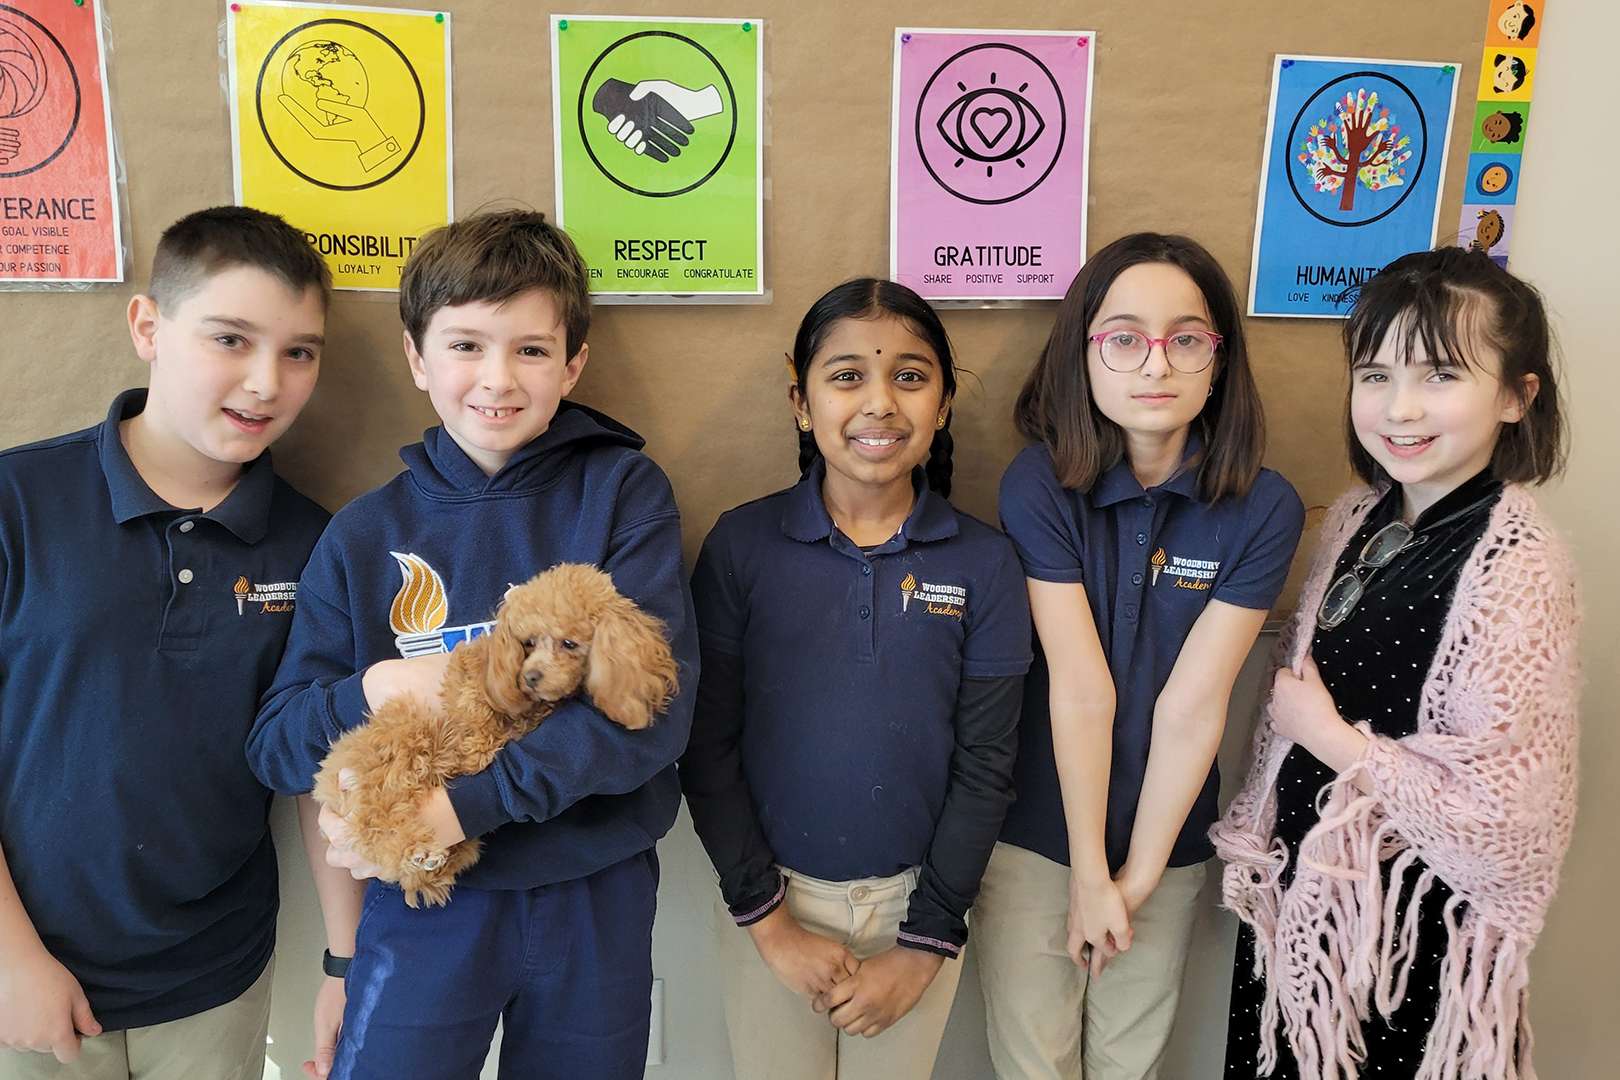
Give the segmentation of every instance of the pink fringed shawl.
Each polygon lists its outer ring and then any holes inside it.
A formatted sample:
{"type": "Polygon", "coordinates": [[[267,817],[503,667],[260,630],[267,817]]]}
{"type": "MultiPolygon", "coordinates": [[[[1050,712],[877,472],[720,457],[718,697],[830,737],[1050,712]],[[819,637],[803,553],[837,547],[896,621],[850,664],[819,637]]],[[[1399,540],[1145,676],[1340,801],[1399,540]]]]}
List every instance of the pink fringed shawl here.
{"type": "MultiPolygon", "coordinates": [[[[1535,1080],[1527,1015],[1528,955],[1543,925],[1570,839],[1575,809],[1579,614],[1572,560],[1525,488],[1508,484],[1461,575],[1421,700],[1417,734],[1397,740],[1372,735],[1365,753],[1320,795],[1321,822],[1302,841],[1297,871],[1287,891],[1280,886],[1288,851],[1274,836],[1276,779],[1291,742],[1272,734],[1268,710],[1261,710],[1244,787],[1210,834],[1225,866],[1223,900],[1256,933],[1255,975],[1265,980],[1260,1070],[1268,1076],[1276,1064],[1279,1019],[1305,1080],[1355,1080],[1365,1052],[1361,1028],[1375,1006],[1386,1017],[1401,1004],[1416,945],[1418,901],[1396,919],[1398,887],[1385,888],[1379,865],[1392,861],[1390,881],[1398,884],[1420,859],[1425,866],[1414,884],[1420,898],[1438,877],[1456,894],[1444,911],[1450,940],[1441,971],[1439,1009],[1418,1075],[1419,1080],[1535,1080]]],[[[1315,615],[1340,554],[1378,500],[1378,494],[1364,488],[1341,497],[1329,512],[1299,605],[1272,658],[1297,670],[1313,639],[1315,615]]]]}

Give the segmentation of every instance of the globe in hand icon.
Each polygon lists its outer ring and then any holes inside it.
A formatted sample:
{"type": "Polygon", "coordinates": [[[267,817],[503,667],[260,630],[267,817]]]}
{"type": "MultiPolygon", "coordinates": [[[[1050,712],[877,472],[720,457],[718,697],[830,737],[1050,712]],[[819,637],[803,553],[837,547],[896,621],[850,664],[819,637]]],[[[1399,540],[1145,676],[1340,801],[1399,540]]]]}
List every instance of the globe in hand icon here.
{"type": "Polygon", "coordinates": [[[352,50],[334,41],[316,41],[301,46],[290,55],[283,66],[281,86],[284,93],[329,125],[342,118],[322,108],[324,101],[364,109],[369,95],[369,80],[365,68],[352,50]]]}
{"type": "Polygon", "coordinates": [[[316,142],[348,144],[362,169],[368,174],[403,151],[399,141],[385,133],[367,108],[369,77],[357,55],[346,46],[331,40],[316,40],[297,47],[283,64],[279,102],[316,142]]]}
{"type": "Polygon", "coordinates": [[[357,191],[385,183],[412,161],[429,122],[422,80],[400,46],[379,30],[348,19],[321,18],[290,28],[262,57],[255,90],[260,135],[275,158],[302,181],[331,190],[357,191]]]}

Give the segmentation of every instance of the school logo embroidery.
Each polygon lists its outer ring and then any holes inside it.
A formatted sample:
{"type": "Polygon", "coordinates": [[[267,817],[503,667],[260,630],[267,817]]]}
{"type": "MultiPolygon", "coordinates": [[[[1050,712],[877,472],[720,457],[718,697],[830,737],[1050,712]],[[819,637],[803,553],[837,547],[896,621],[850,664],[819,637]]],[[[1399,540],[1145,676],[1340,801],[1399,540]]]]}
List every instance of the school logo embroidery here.
{"type": "Polygon", "coordinates": [[[902,612],[908,611],[910,602],[915,598],[927,613],[949,616],[960,620],[964,614],[967,597],[965,588],[953,585],[942,585],[923,582],[919,583],[913,574],[908,573],[901,583],[902,612]]]}
{"type": "Polygon", "coordinates": [[[282,582],[266,584],[255,584],[245,576],[240,576],[235,583],[233,589],[239,616],[245,616],[247,604],[259,604],[259,613],[282,613],[294,611],[297,582],[282,582]]]}
{"type": "Polygon", "coordinates": [[[1170,587],[1201,591],[1209,590],[1221,565],[1218,560],[1200,560],[1167,555],[1164,549],[1160,546],[1150,558],[1150,585],[1157,585],[1162,573],[1167,573],[1175,578],[1170,587]]]}
{"type": "Polygon", "coordinates": [[[461,642],[482,636],[495,626],[493,621],[446,627],[449,614],[448,595],[441,576],[424,559],[412,553],[389,552],[398,562],[402,575],[402,584],[390,606],[390,625],[396,636],[396,645],[402,657],[408,658],[448,652],[461,642]]]}

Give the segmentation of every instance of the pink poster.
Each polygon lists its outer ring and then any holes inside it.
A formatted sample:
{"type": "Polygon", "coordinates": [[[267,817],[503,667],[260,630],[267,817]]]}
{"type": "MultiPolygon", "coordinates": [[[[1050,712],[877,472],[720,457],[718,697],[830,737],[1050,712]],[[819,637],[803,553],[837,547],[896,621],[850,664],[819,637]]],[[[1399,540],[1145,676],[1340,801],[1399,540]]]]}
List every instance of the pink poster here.
{"type": "Polygon", "coordinates": [[[896,30],[891,176],[891,277],[933,300],[1060,300],[1084,260],[1093,33],[1072,31],[902,30],[896,30]]]}

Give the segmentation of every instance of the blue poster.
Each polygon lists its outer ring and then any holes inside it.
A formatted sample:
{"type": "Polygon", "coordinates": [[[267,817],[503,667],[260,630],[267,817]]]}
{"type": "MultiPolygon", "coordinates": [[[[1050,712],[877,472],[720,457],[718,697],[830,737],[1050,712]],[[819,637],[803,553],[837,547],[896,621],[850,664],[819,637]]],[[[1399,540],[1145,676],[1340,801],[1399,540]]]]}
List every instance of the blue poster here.
{"type": "Polygon", "coordinates": [[[1434,246],[1459,70],[1458,64],[1293,56],[1276,57],[1249,293],[1251,315],[1342,318],[1348,314],[1353,288],[1400,255],[1434,246]]]}

